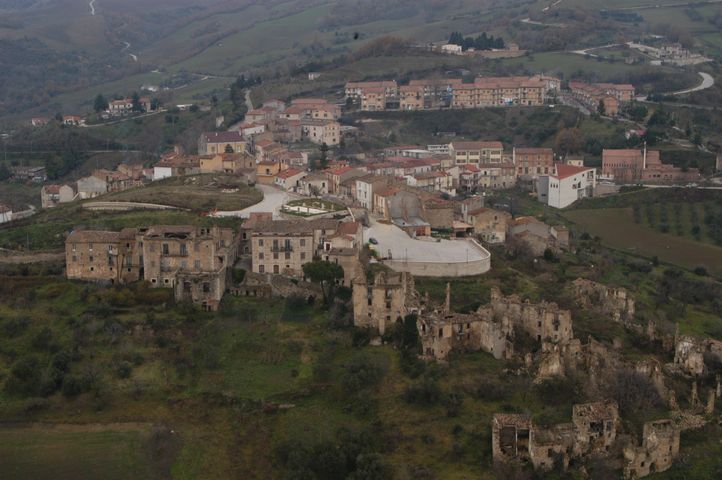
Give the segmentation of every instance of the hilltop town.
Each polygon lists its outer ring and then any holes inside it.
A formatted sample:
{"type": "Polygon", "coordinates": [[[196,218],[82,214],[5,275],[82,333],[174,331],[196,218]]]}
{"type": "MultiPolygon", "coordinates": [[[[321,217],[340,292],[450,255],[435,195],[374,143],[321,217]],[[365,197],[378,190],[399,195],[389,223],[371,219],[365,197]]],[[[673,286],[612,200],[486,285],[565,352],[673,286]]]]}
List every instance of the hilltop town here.
{"type": "MultiPolygon", "coordinates": [[[[121,33],[111,44],[130,65],[116,78],[98,71],[96,53],[84,50],[84,86],[61,76],[45,100],[27,97],[1,127],[4,152],[0,155],[0,478],[364,479],[639,479],[716,478],[722,469],[722,138],[719,128],[720,58],[715,42],[721,3],[595,7],[567,1],[447,5],[443,2],[288,2],[239,6],[211,1],[169,9],[163,1],[137,18],[135,1],[121,14],[116,5],[91,3],[79,22],[90,37],[96,16],[121,33]],[[152,31],[160,45],[175,34],[179,46],[156,52],[147,31],[130,26],[162,11],[169,16],[152,31]],[[679,25],[649,23],[669,11],[686,13],[679,25]],[[388,23],[412,26],[414,35],[395,36],[388,23]],[[243,49],[241,64],[222,53],[243,49]],[[278,33],[258,40],[265,28],[278,33]]],[[[28,12],[19,7],[0,25],[19,32],[28,12]]],[[[119,61],[110,56],[103,68],[115,70],[119,61]]],[[[48,76],[59,67],[48,60],[48,76]]]]}

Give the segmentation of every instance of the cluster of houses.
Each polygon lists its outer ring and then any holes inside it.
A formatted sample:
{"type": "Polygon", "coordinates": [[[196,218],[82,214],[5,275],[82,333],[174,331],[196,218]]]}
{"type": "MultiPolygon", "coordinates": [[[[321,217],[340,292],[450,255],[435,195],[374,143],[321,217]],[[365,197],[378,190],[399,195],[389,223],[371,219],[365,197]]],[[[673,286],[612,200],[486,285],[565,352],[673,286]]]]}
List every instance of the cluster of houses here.
{"type": "Polygon", "coordinates": [[[357,105],[362,111],[409,110],[421,110],[439,108],[448,108],[461,109],[516,105],[531,106],[540,106],[545,104],[548,97],[560,89],[560,79],[539,75],[529,77],[514,76],[508,77],[478,77],[471,83],[466,83],[461,79],[450,78],[446,79],[428,79],[412,80],[406,85],[400,85],[394,80],[384,81],[350,82],[345,85],[345,103],[357,105]]]}
{"type": "MultiPolygon", "coordinates": [[[[444,108],[461,109],[480,108],[498,106],[542,106],[561,91],[561,82],[558,78],[541,75],[497,77],[478,77],[468,84],[459,78],[410,80],[407,85],[400,85],[394,80],[358,82],[348,82],[345,87],[345,97],[347,105],[355,105],[363,111],[407,110],[411,111],[444,108]]],[[[596,111],[600,103],[604,103],[606,115],[617,116],[621,105],[634,99],[635,93],[634,85],[626,84],[600,83],[593,84],[572,81],[569,85],[570,94],[584,104],[596,111]]]]}
{"type": "Polygon", "coordinates": [[[109,192],[115,192],[141,186],[152,179],[152,169],[147,169],[141,164],[119,164],[115,170],[97,169],[89,176],[81,178],[74,182],[44,185],[41,189],[41,208],[51,208],[63,203],[94,198],[109,192]]]}
{"type": "MultiPolygon", "coordinates": [[[[62,125],[69,126],[84,126],[86,122],[84,117],[77,115],[63,115],[59,117],[59,121],[62,125]]],[[[36,127],[41,127],[49,124],[53,120],[47,117],[33,117],[30,122],[31,126],[36,127]]]]}
{"type": "Polygon", "coordinates": [[[243,123],[238,126],[238,130],[244,138],[253,137],[277,142],[290,143],[306,141],[319,145],[336,146],[341,142],[341,126],[338,120],[341,115],[341,107],[324,99],[308,98],[300,98],[291,101],[288,105],[284,102],[279,100],[271,100],[264,102],[261,107],[247,112],[243,123]],[[267,131],[268,135],[260,135],[267,131]]]}
{"type": "Polygon", "coordinates": [[[583,82],[571,81],[569,84],[569,89],[572,97],[579,101],[592,111],[596,111],[601,110],[600,106],[603,107],[603,113],[607,116],[617,116],[622,105],[635,99],[635,89],[633,85],[629,84],[597,83],[591,84],[583,82]]]}
{"type": "MultiPolygon", "coordinates": [[[[134,104],[132,97],[127,97],[122,99],[112,100],[108,103],[108,107],[105,112],[107,114],[111,116],[124,116],[133,112],[134,104]]],[[[153,104],[151,98],[147,96],[141,96],[138,100],[138,109],[144,112],[148,112],[152,110],[153,104]]]]}

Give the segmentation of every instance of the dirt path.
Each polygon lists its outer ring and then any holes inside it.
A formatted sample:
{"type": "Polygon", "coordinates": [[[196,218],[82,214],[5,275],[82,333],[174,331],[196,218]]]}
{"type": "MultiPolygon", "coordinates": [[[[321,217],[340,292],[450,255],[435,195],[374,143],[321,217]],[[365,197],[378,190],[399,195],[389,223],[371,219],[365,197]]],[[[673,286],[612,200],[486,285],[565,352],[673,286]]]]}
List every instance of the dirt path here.
{"type": "Polygon", "coordinates": [[[61,252],[51,253],[53,252],[36,253],[14,252],[10,254],[6,254],[7,250],[0,250],[0,264],[26,264],[62,261],[65,259],[65,253],[61,252]]]}
{"type": "Polygon", "coordinates": [[[129,422],[125,423],[90,423],[86,424],[56,423],[32,422],[31,423],[21,422],[16,423],[12,422],[1,422],[0,428],[6,429],[17,428],[47,431],[66,432],[102,432],[106,431],[123,432],[145,430],[150,428],[154,425],[151,423],[129,422]]]}

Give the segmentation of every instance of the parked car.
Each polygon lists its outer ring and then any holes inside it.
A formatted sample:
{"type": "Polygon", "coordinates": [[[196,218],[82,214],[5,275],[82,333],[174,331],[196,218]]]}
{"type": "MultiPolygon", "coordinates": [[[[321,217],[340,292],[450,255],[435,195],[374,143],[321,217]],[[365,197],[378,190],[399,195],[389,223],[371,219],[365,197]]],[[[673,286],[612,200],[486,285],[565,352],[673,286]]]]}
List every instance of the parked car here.
{"type": "Polygon", "coordinates": [[[372,237],[369,238],[369,243],[373,245],[378,245],[379,241],[372,237]]]}

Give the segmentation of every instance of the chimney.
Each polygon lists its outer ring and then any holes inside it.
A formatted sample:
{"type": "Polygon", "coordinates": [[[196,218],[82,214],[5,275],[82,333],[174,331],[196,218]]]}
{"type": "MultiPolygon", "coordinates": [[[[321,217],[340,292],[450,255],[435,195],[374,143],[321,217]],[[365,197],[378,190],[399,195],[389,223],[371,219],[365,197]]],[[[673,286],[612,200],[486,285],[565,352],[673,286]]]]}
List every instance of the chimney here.
{"type": "Polygon", "coordinates": [[[643,170],[646,170],[647,166],[647,143],[645,140],[644,144],[643,157],[643,170]]]}

